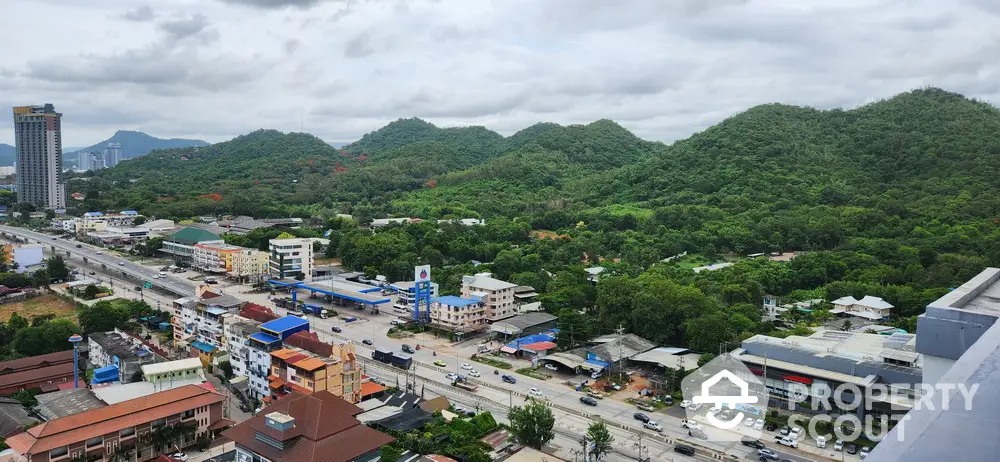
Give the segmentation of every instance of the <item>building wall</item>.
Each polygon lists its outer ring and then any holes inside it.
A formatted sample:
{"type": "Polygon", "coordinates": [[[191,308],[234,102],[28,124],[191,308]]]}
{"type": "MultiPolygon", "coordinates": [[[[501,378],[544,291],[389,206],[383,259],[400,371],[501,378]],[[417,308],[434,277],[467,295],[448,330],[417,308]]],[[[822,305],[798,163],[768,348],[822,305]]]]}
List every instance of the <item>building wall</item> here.
{"type": "Polygon", "coordinates": [[[303,238],[294,239],[274,239],[269,241],[269,264],[271,276],[278,278],[291,278],[295,274],[301,272],[305,281],[312,281],[312,269],[314,265],[312,246],[312,240],[303,238]]]}
{"type": "Polygon", "coordinates": [[[267,278],[269,271],[270,255],[266,252],[249,249],[245,249],[238,252],[233,253],[231,257],[231,269],[230,274],[235,277],[246,278],[251,282],[258,282],[267,278]]]}
{"type": "Polygon", "coordinates": [[[489,290],[478,287],[472,284],[462,285],[461,294],[462,298],[471,298],[473,292],[483,292],[489,295],[483,299],[487,309],[487,318],[492,321],[503,319],[510,317],[517,314],[517,307],[513,297],[514,293],[514,287],[500,290],[489,290]]]}
{"type": "Polygon", "coordinates": [[[29,383],[19,384],[0,388],[0,395],[6,396],[21,390],[40,387],[44,385],[53,384],[67,383],[73,379],[73,372],[66,373],[68,374],[58,375],[38,379],[29,383]]]}
{"type": "Polygon", "coordinates": [[[202,368],[200,367],[195,368],[152,374],[144,375],[147,382],[155,382],[175,380],[181,380],[189,378],[193,378],[201,375],[202,368]]]}
{"type": "Polygon", "coordinates": [[[21,106],[13,108],[14,117],[17,181],[17,202],[28,202],[40,207],[56,209],[65,207],[65,196],[62,159],[61,114],[56,112],[50,103],[43,106],[21,106]]]}
{"type": "Polygon", "coordinates": [[[466,332],[478,330],[486,327],[486,305],[479,303],[458,307],[451,306],[436,302],[431,304],[430,318],[432,323],[444,328],[460,332],[466,332]]]}

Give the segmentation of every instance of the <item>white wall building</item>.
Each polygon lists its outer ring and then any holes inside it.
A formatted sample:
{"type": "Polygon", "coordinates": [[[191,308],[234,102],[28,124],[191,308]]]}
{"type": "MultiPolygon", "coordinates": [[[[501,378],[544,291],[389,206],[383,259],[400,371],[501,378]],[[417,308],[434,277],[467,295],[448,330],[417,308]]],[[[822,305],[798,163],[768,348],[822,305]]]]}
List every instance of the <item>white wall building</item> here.
{"type": "Polygon", "coordinates": [[[493,278],[491,273],[478,273],[472,276],[463,276],[462,280],[461,297],[469,299],[481,298],[487,309],[486,313],[488,321],[495,321],[511,317],[517,314],[517,309],[514,297],[514,290],[518,285],[493,278]]]}
{"type": "Polygon", "coordinates": [[[867,320],[879,320],[886,319],[891,315],[891,310],[894,306],[883,300],[882,298],[866,295],[862,299],[858,300],[851,296],[845,296],[831,302],[835,307],[829,311],[833,314],[841,314],[863,318],[867,320]]]}
{"type": "Polygon", "coordinates": [[[292,238],[290,239],[273,239],[269,241],[269,268],[271,276],[278,279],[293,278],[300,272],[304,277],[304,281],[311,281],[314,263],[313,250],[313,239],[305,238],[292,238]]]}
{"type": "Polygon", "coordinates": [[[231,255],[232,261],[231,268],[229,275],[240,280],[244,280],[251,283],[266,280],[269,274],[270,257],[269,253],[252,249],[243,249],[231,255]]]}
{"type": "Polygon", "coordinates": [[[256,321],[234,314],[230,314],[223,317],[223,329],[225,341],[224,349],[229,352],[230,358],[230,362],[235,377],[243,376],[249,378],[249,336],[259,331],[259,325],[256,321]]]}
{"type": "Polygon", "coordinates": [[[4,246],[8,261],[17,264],[16,272],[21,273],[28,271],[30,267],[43,263],[43,246],[39,244],[27,244],[11,245],[9,244],[4,246]]]}

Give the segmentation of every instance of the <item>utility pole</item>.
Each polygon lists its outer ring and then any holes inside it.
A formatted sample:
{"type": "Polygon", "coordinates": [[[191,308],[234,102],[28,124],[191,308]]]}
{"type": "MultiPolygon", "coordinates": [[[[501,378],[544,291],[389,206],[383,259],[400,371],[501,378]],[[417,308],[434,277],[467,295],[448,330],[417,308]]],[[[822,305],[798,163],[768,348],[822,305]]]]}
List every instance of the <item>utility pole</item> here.
{"type": "Polygon", "coordinates": [[[624,327],[620,322],[618,329],[616,331],[618,346],[618,365],[619,381],[623,380],[622,374],[623,352],[623,343],[624,327]]]}
{"type": "MultiPolygon", "coordinates": [[[[635,443],[633,443],[633,448],[637,449],[638,455],[638,462],[650,462],[650,457],[643,458],[642,453],[643,449],[646,449],[646,445],[645,447],[642,443],[643,434],[642,436],[641,432],[638,436],[638,441],[635,443]]],[[[647,455],[648,457],[648,450],[647,455]]]]}

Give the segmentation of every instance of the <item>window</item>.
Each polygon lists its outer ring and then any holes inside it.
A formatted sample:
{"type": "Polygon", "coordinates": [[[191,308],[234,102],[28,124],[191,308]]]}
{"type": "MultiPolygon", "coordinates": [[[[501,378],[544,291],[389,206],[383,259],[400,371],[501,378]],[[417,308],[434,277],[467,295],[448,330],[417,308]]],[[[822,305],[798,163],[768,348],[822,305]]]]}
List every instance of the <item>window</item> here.
{"type": "Polygon", "coordinates": [[[153,428],[157,428],[161,426],[165,425],[165,418],[161,418],[161,419],[154,420],[151,424],[152,429],[153,428]]]}
{"type": "Polygon", "coordinates": [[[93,438],[87,440],[85,444],[86,447],[89,448],[101,445],[103,442],[103,438],[100,436],[93,438]]]}
{"type": "Polygon", "coordinates": [[[120,438],[123,438],[131,436],[135,434],[136,433],[135,428],[136,427],[130,427],[120,431],[119,434],[120,438]]]}
{"type": "Polygon", "coordinates": [[[62,447],[60,448],[52,449],[49,456],[51,460],[52,459],[53,459],[66,456],[68,453],[68,448],[66,447],[62,447]]]}

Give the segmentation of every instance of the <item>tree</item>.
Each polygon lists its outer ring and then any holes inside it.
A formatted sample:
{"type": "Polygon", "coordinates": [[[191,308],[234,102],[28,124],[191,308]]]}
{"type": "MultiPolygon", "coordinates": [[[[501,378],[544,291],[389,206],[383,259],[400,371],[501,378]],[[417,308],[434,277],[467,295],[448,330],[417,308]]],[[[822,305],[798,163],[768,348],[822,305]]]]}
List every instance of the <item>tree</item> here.
{"type": "Polygon", "coordinates": [[[550,408],[539,402],[532,401],[522,406],[515,406],[509,410],[508,417],[512,433],[521,444],[539,449],[546,443],[554,438],[554,425],[555,419],[550,408]]]}
{"type": "Polygon", "coordinates": [[[404,450],[395,444],[390,444],[381,448],[380,462],[395,462],[403,455],[404,450]]]}
{"type": "Polygon", "coordinates": [[[593,422],[588,428],[587,435],[587,439],[592,445],[590,452],[598,461],[604,455],[611,451],[614,439],[603,422],[593,422]]]}
{"type": "Polygon", "coordinates": [[[50,284],[51,280],[48,271],[44,269],[40,269],[31,273],[31,277],[32,285],[39,287],[46,287],[50,284]]]}
{"type": "Polygon", "coordinates": [[[86,334],[97,332],[104,332],[123,327],[130,317],[127,309],[112,303],[110,301],[102,300],[91,306],[81,305],[78,309],[77,316],[81,327],[86,334]]]}
{"type": "Polygon", "coordinates": [[[841,327],[841,331],[850,331],[852,327],[852,324],[850,320],[846,320],[842,323],[841,327]]]}
{"type": "Polygon", "coordinates": [[[100,288],[93,284],[89,284],[84,290],[83,295],[85,299],[91,300],[97,297],[100,293],[100,288]]]}
{"type": "Polygon", "coordinates": [[[57,255],[48,259],[46,267],[49,278],[57,280],[65,280],[69,277],[70,272],[62,256],[57,255]]]}
{"type": "Polygon", "coordinates": [[[226,379],[231,379],[233,376],[233,369],[231,363],[228,361],[224,361],[219,364],[220,371],[222,371],[226,379]]]}
{"type": "Polygon", "coordinates": [[[716,356],[714,353],[708,352],[707,353],[703,353],[699,358],[697,365],[700,367],[704,365],[713,360],[716,356]]]}

